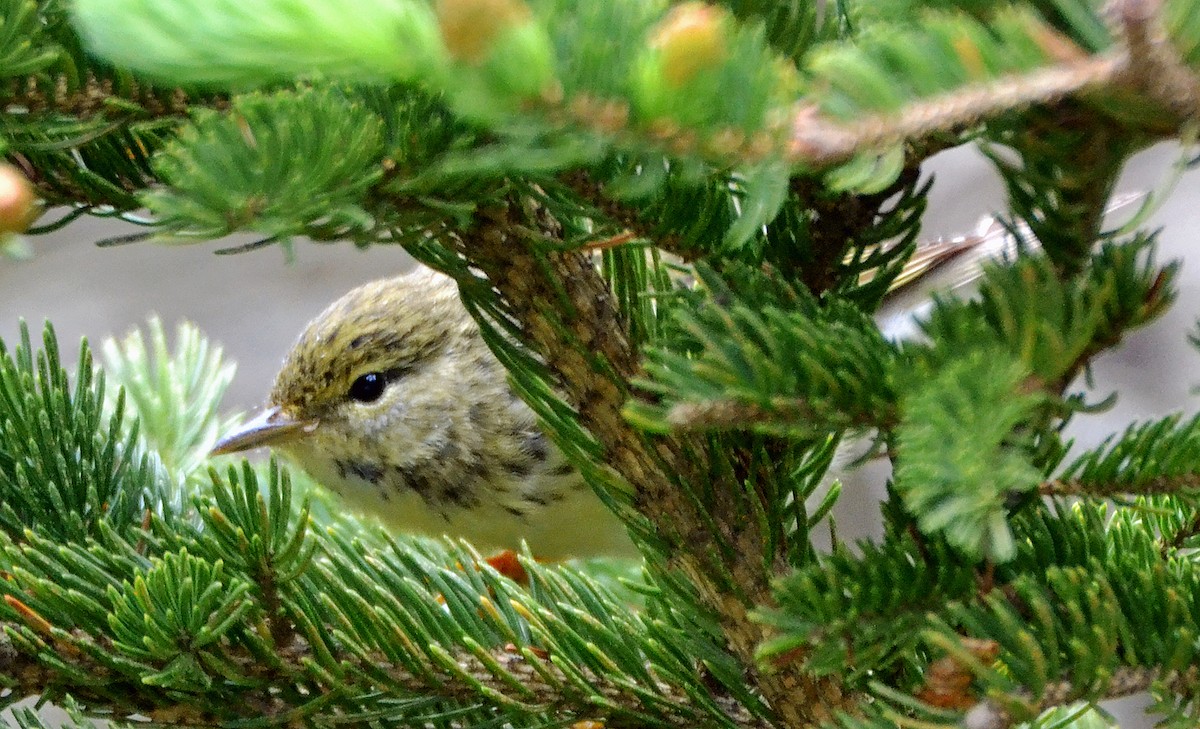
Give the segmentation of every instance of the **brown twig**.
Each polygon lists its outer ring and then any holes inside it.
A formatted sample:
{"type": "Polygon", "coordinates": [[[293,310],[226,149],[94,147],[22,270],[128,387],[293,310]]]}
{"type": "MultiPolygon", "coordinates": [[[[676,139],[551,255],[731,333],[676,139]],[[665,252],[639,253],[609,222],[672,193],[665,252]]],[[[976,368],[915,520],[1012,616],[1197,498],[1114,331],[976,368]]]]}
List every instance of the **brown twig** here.
{"type": "Polygon", "coordinates": [[[679,431],[694,431],[720,429],[741,428],[764,424],[776,424],[782,427],[807,422],[830,423],[832,417],[839,417],[843,419],[832,423],[839,428],[864,427],[887,427],[895,417],[894,413],[875,413],[878,417],[873,418],[863,414],[856,418],[849,415],[817,411],[802,399],[775,397],[765,406],[734,399],[722,399],[679,403],[668,409],[666,420],[679,431]]]}
{"type": "Polygon", "coordinates": [[[1084,89],[1111,83],[1125,68],[1125,54],[1109,54],[1089,58],[965,88],[911,104],[896,115],[877,115],[846,124],[824,118],[814,106],[801,106],[794,112],[789,145],[786,154],[789,161],[824,166],[844,161],[861,150],[885,147],[934,133],[974,124],[998,113],[1060,99],[1084,89]]]}
{"type": "Polygon", "coordinates": [[[1112,0],[1106,10],[1115,23],[1126,47],[1124,64],[1119,81],[1137,90],[1182,119],[1195,119],[1200,113],[1200,77],[1186,65],[1171,43],[1161,19],[1162,0],[1112,0]]]}
{"type": "Polygon", "coordinates": [[[792,162],[822,166],[844,161],[859,151],[889,146],[942,131],[973,124],[998,113],[1055,101],[1092,88],[1118,84],[1135,90],[1183,120],[1200,117],[1200,76],[1185,63],[1171,43],[1161,20],[1161,0],[1112,0],[1107,13],[1113,17],[1124,46],[1119,51],[1080,59],[1072,58],[1059,65],[967,87],[909,105],[898,114],[879,115],[844,124],[822,116],[815,106],[802,105],[793,113],[787,157],[792,162]]]}
{"type": "Polygon", "coordinates": [[[1200,474],[1190,473],[1173,476],[1161,476],[1130,484],[1120,483],[1089,483],[1076,479],[1063,480],[1056,479],[1043,482],[1038,489],[1040,496],[1069,497],[1074,496],[1100,498],[1108,498],[1122,494],[1147,495],[1175,494],[1183,492],[1194,492],[1200,490],[1200,474]]]}

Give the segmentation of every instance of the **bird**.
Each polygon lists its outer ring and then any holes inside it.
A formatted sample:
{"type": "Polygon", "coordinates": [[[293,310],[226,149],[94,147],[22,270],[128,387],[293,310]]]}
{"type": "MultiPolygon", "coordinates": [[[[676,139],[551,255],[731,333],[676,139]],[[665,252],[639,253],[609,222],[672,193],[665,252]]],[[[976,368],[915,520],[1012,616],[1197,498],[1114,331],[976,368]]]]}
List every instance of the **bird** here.
{"type": "MultiPolygon", "coordinates": [[[[503,366],[487,346],[477,324],[461,303],[454,280],[443,274],[422,267],[413,272],[368,283],[348,292],[310,322],[287,354],[262,411],[214,445],[213,456],[270,445],[340,497],[355,511],[375,517],[392,530],[436,537],[446,535],[465,539],[479,549],[496,551],[489,563],[518,580],[523,572],[513,555],[525,543],[538,558],[551,562],[577,557],[638,555],[625,529],[538,425],[536,416],[511,387],[503,366]]],[[[875,320],[888,339],[901,340],[920,336],[916,317],[930,305],[929,290],[962,293],[980,278],[984,263],[1012,256],[1020,246],[1037,247],[1026,228],[1011,229],[988,217],[970,235],[924,243],[906,264],[875,320]]],[[[1117,196],[1109,207],[1110,214],[1144,198],[1142,194],[1117,196]]]]}
{"type": "Polygon", "coordinates": [[[482,552],[496,552],[488,562],[506,572],[523,541],[539,560],[552,561],[599,556],[633,556],[637,553],[622,522],[610,511],[542,430],[533,411],[511,387],[505,369],[485,343],[477,324],[460,301],[455,281],[442,273],[425,268],[361,285],[339,298],[307,325],[285,357],[261,412],[214,444],[214,456],[268,445],[343,499],[349,509],[377,518],[386,528],[403,533],[465,539],[482,552]]]}

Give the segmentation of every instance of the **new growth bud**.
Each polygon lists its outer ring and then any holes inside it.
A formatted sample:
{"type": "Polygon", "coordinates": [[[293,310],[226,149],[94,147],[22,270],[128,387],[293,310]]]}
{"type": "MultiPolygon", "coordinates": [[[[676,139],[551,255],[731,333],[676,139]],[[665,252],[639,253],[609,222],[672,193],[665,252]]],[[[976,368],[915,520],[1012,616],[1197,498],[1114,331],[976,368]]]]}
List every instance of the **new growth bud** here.
{"type": "Polygon", "coordinates": [[[727,10],[697,2],[686,2],[673,8],[651,31],[635,68],[634,86],[637,108],[645,120],[660,126],[668,121],[686,126],[701,126],[712,119],[715,107],[712,100],[723,93],[724,66],[731,60],[731,34],[734,29],[733,20],[727,10]]]}
{"type": "Polygon", "coordinates": [[[726,32],[725,25],[728,15],[723,9],[696,2],[688,2],[674,7],[656,28],[651,37],[650,46],[658,52],[662,78],[668,84],[675,87],[682,86],[704,70],[714,68],[724,62],[728,52],[725,36],[726,32]]]}
{"type": "Polygon", "coordinates": [[[437,0],[436,13],[443,40],[452,57],[461,62],[476,65],[482,64],[501,35],[513,28],[530,20],[531,12],[521,0],[437,0]]]}
{"type": "Polygon", "coordinates": [[[438,0],[435,10],[443,41],[451,57],[459,63],[461,76],[454,88],[454,97],[459,110],[473,116],[485,118],[514,111],[529,99],[543,97],[555,90],[554,53],[549,36],[522,0],[438,0]]]}
{"type": "Polygon", "coordinates": [[[37,195],[33,186],[23,173],[13,165],[0,163],[0,236],[24,232],[37,218],[42,210],[37,201],[37,195]]]}

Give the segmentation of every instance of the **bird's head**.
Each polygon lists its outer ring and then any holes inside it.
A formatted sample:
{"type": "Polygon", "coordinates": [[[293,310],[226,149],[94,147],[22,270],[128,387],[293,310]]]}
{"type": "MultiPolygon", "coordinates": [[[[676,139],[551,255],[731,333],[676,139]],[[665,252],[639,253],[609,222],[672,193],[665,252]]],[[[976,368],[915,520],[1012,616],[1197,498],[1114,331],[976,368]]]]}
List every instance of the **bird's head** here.
{"type": "Polygon", "coordinates": [[[362,285],[335,302],[309,324],[286,357],[262,412],[216,445],[213,454],[229,453],[270,445],[297,456],[309,451],[376,451],[405,447],[406,442],[418,447],[429,431],[436,430],[448,404],[459,397],[456,358],[471,356],[479,347],[476,326],[463,309],[452,281],[439,274],[425,271],[362,285]]]}

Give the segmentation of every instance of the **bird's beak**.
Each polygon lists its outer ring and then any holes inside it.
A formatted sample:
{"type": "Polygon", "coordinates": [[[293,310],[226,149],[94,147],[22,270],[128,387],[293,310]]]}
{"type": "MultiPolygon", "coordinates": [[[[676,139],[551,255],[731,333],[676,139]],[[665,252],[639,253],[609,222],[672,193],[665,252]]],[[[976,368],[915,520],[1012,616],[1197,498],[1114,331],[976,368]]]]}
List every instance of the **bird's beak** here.
{"type": "Polygon", "coordinates": [[[298,420],[286,414],[279,407],[270,407],[265,410],[230,434],[218,441],[210,452],[211,456],[233,453],[268,445],[274,445],[291,440],[315,430],[318,424],[317,420],[298,420]]]}

